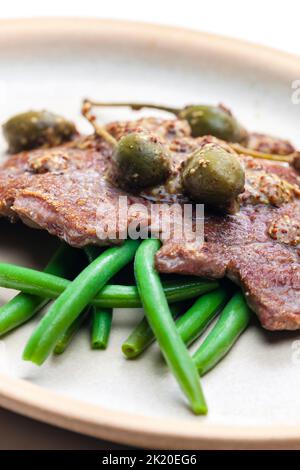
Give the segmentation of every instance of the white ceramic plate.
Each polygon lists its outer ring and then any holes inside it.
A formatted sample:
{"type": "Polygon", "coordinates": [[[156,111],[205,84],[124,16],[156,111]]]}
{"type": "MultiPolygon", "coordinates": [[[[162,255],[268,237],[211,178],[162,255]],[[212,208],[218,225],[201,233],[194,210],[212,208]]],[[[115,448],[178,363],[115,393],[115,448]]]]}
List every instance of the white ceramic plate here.
{"type": "MultiPolygon", "coordinates": [[[[20,360],[24,344],[38,320],[34,320],[0,341],[0,404],[15,411],[61,426],[106,439],[148,447],[207,448],[300,447],[300,364],[296,352],[298,333],[267,333],[257,326],[250,327],[227,358],[212,372],[202,379],[210,411],[207,417],[195,417],[190,413],[175,382],[162,361],[156,345],[137,361],[125,361],[119,348],[140,315],[139,311],[115,312],[112,335],[108,350],[104,352],[90,351],[87,331],[82,331],[62,357],[51,358],[41,369],[20,360]]],[[[0,24],[0,121],[17,112],[31,108],[48,108],[75,119],[82,130],[88,130],[79,113],[81,98],[88,96],[105,100],[152,101],[175,105],[200,102],[213,103],[223,102],[230,106],[248,128],[277,134],[291,139],[300,146],[299,122],[300,105],[293,105],[291,99],[291,82],[300,77],[300,60],[274,51],[218,37],[182,30],[147,25],[93,20],[72,20],[7,21],[0,24]]],[[[0,221],[0,259],[41,268],[57,241],[45,233],[0,221]]],[[[100,115],[103,120],[128,117],[129,111],[107,110],[100,115]]],[[[3,304],[13,293],[2,290],[0,299],[3,304]]]]}

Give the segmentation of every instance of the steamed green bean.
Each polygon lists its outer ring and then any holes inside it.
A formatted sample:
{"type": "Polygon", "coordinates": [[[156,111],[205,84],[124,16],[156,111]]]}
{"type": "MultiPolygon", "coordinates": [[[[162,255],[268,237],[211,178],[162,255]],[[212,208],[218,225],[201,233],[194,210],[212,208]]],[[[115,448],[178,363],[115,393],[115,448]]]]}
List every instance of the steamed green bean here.
{"type": "Polygon", "coordinates": [[[228,303],[221,314],[219,319],[212,330],[196,352],[194,353],[193,358],[195,364],[201,376],[203,375],[213,368],[228,352],[248,325],[251,317],[251,311],[248,306],[242,293],[243,292],[237,292],[228,303]]]}
{"type": "MultiPolygon", "coordinates": [[[[5,263],[0,263],[0,286],[20,290],[25,293],[42,296],[45,298],[54,299],[58,297],[71,283],[67,280],[63,278],[31,269],[5,263]]],[[[111,285],[105,285],[90,303],[96,307],[115,308],[133,308],[142,306],[137,287],[135,286],[111,285]]],[[[219,285],[217,281],[204,280],[194,277],[188,277],[178,276],[178,281],[167,281],[163,283],[164,291],[169,303],[173,303],[179,301],[194,298],[206,292],[216,289],[219,285]]]]}
{"type": "Polygon", "coordinates": [[[205,329],[213,319],[218,312],[220,308],[224,305],[228,295],[224,288],[220,288],[216,290],[208,293],[197,299],[195,303],[190,307],[191,308],[175,322],[177,330],[185,344],[190,345],[205,329]]]}
{"type": "MultiPolygon", "coordinates": [[[[111,329],[113,312],[111,308],[98,308],[92,305],[91,326],[91,345],[92,349],[106,349],[109,340],[111,329]]],[[[84,250],[89,262],[89,263],[93,262],[99,253],[99,248],[98,250],[91,246],[87,246],[84,250]]]]}
{"type": "Polygon", "coordinates": [[[160,241],[155,239],[149,239],[143,241],[137,251],[135,258],[135,275],[140,295],[147,318],[159,344],[161,350],[170,368],[188,399],[192,409],[197,414],[207,414],[207,408],[199,380],[196,368],[185,346],[176,329],[161,283],[159,276],[154,266],[154,256],[160,246],[160,241]]]}
{"type": "MultiPolygon", "coordinates": [[[[150,326],[146,316],[144,316],[140,322],[136,326],[132,332],[128,337],[122,344],[122,351],[129,360],[138,356],[155,340],[155,336],[150,326]]],[[[170,310],[173,318],[174,318],[183,311],[185,303],[183,302],[179,302],[170,305],[170,310]]]]}
{"type": "Polygon", "coordinates": [[[71,342],[73,338],[76,334],[81,328],[87,317],[89,311],[85,311],[74,320],[73,322],[67,329],[63,334],[56,344],[54,350],[54,354],[59,355],[63,353],[71,342]]]}
{"type": "Polygon", "coordinates": [[[112,319],[112,309],[108,308],[102,308],[92,307],[92,312],[91,335],[91,345],[92,349],[106,349],[109,339],[111,329],[112,319]]]}

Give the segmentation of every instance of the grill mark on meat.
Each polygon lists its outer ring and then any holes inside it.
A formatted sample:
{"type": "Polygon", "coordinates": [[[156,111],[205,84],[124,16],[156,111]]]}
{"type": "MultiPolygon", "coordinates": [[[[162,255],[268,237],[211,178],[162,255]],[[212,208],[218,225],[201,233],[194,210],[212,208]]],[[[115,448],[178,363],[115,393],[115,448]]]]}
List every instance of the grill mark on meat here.
{"type": "MultiPolygon", "coordinates": [[[[205,214],[205,241],[201,249],[192,244],[170,240],[165,242],[156,257],[156,265],[159,271],[164,272],[191,274],[219,279],[225,275],[242,286],[249,304],[257,314],[263,326],[268,329],[300,329],[300,280],[299,247],[295,233],[300,224],[299,181],[297,173],[287,165],[258,160],[247,157],[240,157],[246,171],[246,190],[240,197],[241,210],[235,215],[205,214]],[[282,227],[285,220],[285,227],[279,237],[274,237],[274,228],[282,227]],[[277,183],[282,190],[274,195],[274,188],[277,183]],[[261,175],[270,183],[262,185],[261,175]],[[255,193],[259,200],[254,200],[255,193]],[[293,223],[287,224],[288,218],[293,223]]],[[[178,170],[188,154],[205,143],[218,141],[211,137],[194,139],[190,137],[190,131],[186,122],[178,120],[162,120],[151,118],[122,123],[112,123],[106,127],[118,139],[124,134],[142,129],[154,132],[169,145],[172,156],[172,175],[167,184],[152,191],[145,191],[139,196],[132,196],[112,185],[105,176],[111,164],[112,149],[109,145],[93,136],[80,138],[59,148],[26,152],[10,157],[0,168],[0,214],[12,218],[20,217],[25,223],[35,227],[42,228],[76,246],[99,242],[96,231],[96,215],[99,202],[111,202],[115,204],[119,196],[128,195],[129,204],[138,203],[149,206],[152,201],[183,202],[188,199],[180,192],[178,170]]],[[[138,222],[144,221],[139,213],[131,217],[138,222]]],[[[278,146],[272,144],[268,151],[276,149],[278,154],[278,146]]]]}

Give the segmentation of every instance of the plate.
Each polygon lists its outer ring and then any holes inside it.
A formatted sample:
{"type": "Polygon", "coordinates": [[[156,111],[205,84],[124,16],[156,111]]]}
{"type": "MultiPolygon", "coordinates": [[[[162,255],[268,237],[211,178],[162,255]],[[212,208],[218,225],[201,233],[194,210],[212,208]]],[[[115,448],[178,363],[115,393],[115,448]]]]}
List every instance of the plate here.
{"type": "MultiPolygon", "coordinates": [[[[202,380],[210,410],[207,417],[196,417],[191,414],[173,378],[169,373],[155,344],[143,357],[135,361],[125,361],[120,349],[121,344],[142,313],[138,310],[119,310],[114,313],[113,329],[109,348],[104,352],[90,351],[88,331],[82,330],[62,357],[52,358],[41,368],[21,361],[23,346],[37,322],[38,318],[0,340],[0,405],[20,413],[79,432],[110,440],[150,448],[300,448],[300,384],[299,333],[268,333],[256,324],[248,329],[231,352],[218,367],[202,380]]],[[[186,30],[125,22],[79,19],[41,19],[37,20],[4,21],[0,22],[0,122],[12,114],[32,108],[47,108],[75,119],[81,131],[89,131],[89,126],[80,116],[80,102],[83,97],[92,97],[104,100],[152,101],[181,106],[187,103],[217,103],[221,101],[231,107],[247,128],[287,137],[300,147],[299,121],[300,106],[292,103],[292,82],[300,77],[300,59],[275,51],[223,38],[186,30]]],[[[58,242],[45,233],[0,220],[0,260],[41,268],[58,242]]],[[[109,109],[98,114],[102,121],[132,117],[132,111],[109,109]]],[[[3,304],[14,292],[1,289],[0,299],[3,304]]]]}

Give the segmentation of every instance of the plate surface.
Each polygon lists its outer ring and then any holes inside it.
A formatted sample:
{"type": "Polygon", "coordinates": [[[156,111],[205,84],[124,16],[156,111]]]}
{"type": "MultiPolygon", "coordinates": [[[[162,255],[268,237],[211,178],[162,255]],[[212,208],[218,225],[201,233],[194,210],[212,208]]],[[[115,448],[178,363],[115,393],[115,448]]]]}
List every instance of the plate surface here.
{"type": "MultiPolygon", "coordinates": [[[[165,366],[155,345],[137,361],[126,361],[122,356],[120,345],[141,315],[141,311],[115,311],[110,347],[104,353],[89,350],[88,332],[83,330],[62,357],[51,358],[41,369],[20,360],[24,344],[38,320],[34,320],[0,341],[0,404],[15,411],[73,430],[115,441],[149,447],[176,448],[270,448],[288,447],[300,448],[300,374],[299,333],[267,333],[255,324],[243,336],[228,357],[212,372],[202,379],[210,411],[207,417],[194,417],[189,411],[176,384],[165,366]]],[[[227,39],[179,29],[110,21],[72,19],[66,20],[5,21],[0,23],[0,122],[14,113],[32,108],[47,108],[75,119],[83,132],[90,128],[80,117],[80,100],[87,96],[104,100],[150,101],[176,105],[201,102],[216,103],[221,101],[231,107],[247,128],[287,137],[300,147],[299,123],[300,105],[292,104],[292,81],[300,77],[300,60],[282,53],[227,39]]],[[[41,268],[58,242],[45,233],[25,228],[21,224],[11,225],[2,219],[0,223],[0,260],[41,268]]],[[[98,117],[104,121],[131,117],[129,111],[107,110],[98,117]]],[[[14,292],[1,289],[0,302],[4,303],[14,292]]]]}

